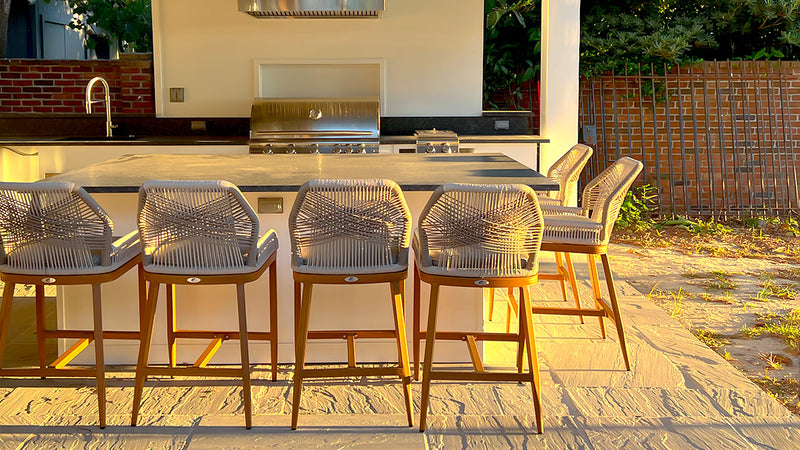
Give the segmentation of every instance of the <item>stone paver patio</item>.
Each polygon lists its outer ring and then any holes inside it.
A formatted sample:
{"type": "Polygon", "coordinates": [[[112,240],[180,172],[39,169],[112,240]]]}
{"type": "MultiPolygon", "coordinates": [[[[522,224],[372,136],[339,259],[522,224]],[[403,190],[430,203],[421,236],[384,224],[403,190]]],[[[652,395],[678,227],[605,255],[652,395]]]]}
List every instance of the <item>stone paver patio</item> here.
{"type": "MultiPolygon", "coordinates": [[[[621,448],[797,448],[800,444],[800,421],[628,284],[617,280],[633,370],[625,372],[613,326],[608,325],[609,337],[601,340],[596,320],[589,317],[582,326],[573,317],[535,316],[537,341],[542,377],[545,433],[535,434],[530,387],[516,383],[482,384],[434,382],[431,391],[431,413],[426,434],[405,426],[402,393],[396,381],[355,380],[309,381],[304,390],[298,431],[290,431],[291,366],[282,366],[278,382],[269,381],[268,366],[257,366],[253,372],[253,429],[245,430],[240,388],[235,380],[205,380],[161,379],[148,381],[138,427],[128,427],[133,389],[132,368],[111,368],[108,384],[108,426],[102,430],[97,427],[96,398],[91,380],[0,379],[0,448],[191,448],[347,448],[496,448],[519,447],[616,449],[621,448]]],[[[514,347],[497,344],[486,347],[486,367],[505,365],[514,358],[514,347]]],[[[560,291],[556,282],[544,282],[532,291],[534,300],[546,303],[560,302],[560,291]]],[[[36,357],[29,342],[11,341],[6,365],[36,357]]],[[[503,329],[505,308],[499,300],[491,327],[503,329]]],[[[22,314],[32,301],[22,302],[13,314],[22,314]]],[[[414,383],[415,406],[419,404],[420,383],[414,383]]],[[[578,275],[585,275],[585,264],[578,264],[578,275]]],[[[589,295],[588,285],[582,285],[584,297],[589,295]]]]}

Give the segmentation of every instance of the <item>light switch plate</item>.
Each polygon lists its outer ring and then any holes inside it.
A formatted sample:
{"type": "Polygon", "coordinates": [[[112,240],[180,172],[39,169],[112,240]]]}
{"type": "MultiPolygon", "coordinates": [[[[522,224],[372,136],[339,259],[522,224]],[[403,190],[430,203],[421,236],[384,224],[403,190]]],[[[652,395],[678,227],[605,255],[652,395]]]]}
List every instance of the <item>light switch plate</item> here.
{"type": "Polygon", "coordinates": [[[180,87],[176,87],[178,88],[169,88],[170,100],[170,102],[184,102],[185,96],[185,92],[184,88],[180,87]]]}

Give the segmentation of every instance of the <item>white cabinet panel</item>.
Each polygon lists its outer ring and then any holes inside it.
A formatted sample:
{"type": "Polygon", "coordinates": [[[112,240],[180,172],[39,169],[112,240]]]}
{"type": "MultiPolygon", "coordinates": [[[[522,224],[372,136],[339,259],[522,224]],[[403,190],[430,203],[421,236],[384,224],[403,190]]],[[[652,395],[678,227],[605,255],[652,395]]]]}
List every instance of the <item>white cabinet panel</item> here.
{"type": "Polygon", "coordinates": [[[462,143],[459,148],[474,148],[475,153],[501,153],[531,168],[538,170],[538,145],[534,143],[462,143]]]}

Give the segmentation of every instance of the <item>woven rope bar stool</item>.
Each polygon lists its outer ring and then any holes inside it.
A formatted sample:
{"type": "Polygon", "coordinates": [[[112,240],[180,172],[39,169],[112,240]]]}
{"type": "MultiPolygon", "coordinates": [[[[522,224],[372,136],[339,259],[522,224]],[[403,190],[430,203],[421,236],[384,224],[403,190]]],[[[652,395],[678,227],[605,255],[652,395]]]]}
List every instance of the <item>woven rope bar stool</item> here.
{"type": "Polygon", "coordinates": [[[292,430],[297,427],[303,382],[305,378],[360,376],[398,376],[402,382],[409,427],[413,425],[413,408],[411,394],[411,384],[404,315],[405,296],[404,285],[408,270],[408,251],[410,239],[411,217],[403,195],[398,185],[390,180],[311,180],[301,187],[289,219],[289,227],[291,239],[293,276],[295,283],[295,339],[296,353],[292,409],[292,430]],[[390,287],[394,326],[394,330],[309,330],[312,291],[314,284],[353,285],[387,283],[390,287]],[[311,339],[346,339],[348,351],[348,367],[309,369],[305,367],[307,343],[311,339]],[[359,338],[392,338],[397,342],[397,367],[359,367],[356,363],[355,340],[359,338]]]}
{"type": "Polygon", "coordinates": [[[420,431],[425,431],[431,380],[459,380],[514,381],[531,383],[537,430],[542,433],[541,391],[537,355],[534,338],[529,287],[537,282],[538,255],[543,229],[543,222],[536,194],[531,188],[521,185],[473,185],[449,184],[438,187],[421,214],[419,226],[413,242],[415,258],[413,338],[415,378],[418,374],[420,340],[426,341],[420,412],[420,431]],[[440,286],[519,289],[522,306],[518,333],[500,333],[436,331],[440,286]],[[478,341],[505,341],[518,343],[516,367],[518,373],[498,372],[485,372],[477,347],[478,341]],[[435,340],[458,340],[466,342],[474,368],[473,372],[432,370],[435,340]],[[431,288],[427,328],[420,330],[420,280],[430,284],[431,288]],[[527,349],[529,373],[523,373],[523,355],[527,349]]]}
{"type": "Polygon", "coordinates": [[[0,314],[0,366],[2,362],[10,321],[15,284],[35,285],[36,328],[39,368],[0,368],[0,376],[91,377],[96,378],[100,429],[106,426],[106,399],[103,339],[141,339],[140,331],[112,331],[103,329],[101,285],[115,280],[139,264],[139,312],[143,310],[144,292],[138,235],[135,231],[115,241],[112,237],[112,221],[106,213],[84,189],[71,183],[49,182],[31,183],[0,183],[0,278],[5,283],[0,314]],[[44,287],[50,285],[92,285],[93,330],[50,330],[45,328],[44,287]],[[76,343],[49,365],[46,360],[45,340],[51,338],[77,339],[76,343]],[[93,341],[95,352],[95,368],[66,367],[70,362],[93,341]]]}
{"type": "Polygon", "coordinates": [[[544,314],[588,316],[597,316],[599,321],[602,337],[606,336],[603,318],[606,317],[613,321],[617,330],[621,350],[626,368],[630,371],[630,363],[613,279],[607,254],[609,240],[622,203],[628,190],[642,169],[642,163],[628,157],[622,157],[590,182],[583,191],[581,208],[562,206],[544,206],[545,230],[541,250],[587,255],[595,308],[584,308],[579,305],[575,308],[541,307],[533,307],[533,313],[544,314]],[[597,255],[601,260],[609,297],[608,302],[602,295],[596,263],[597,255]]]}
{"type": "MultiPolygon", "coordinates": [[[[593,153],[593,149],[583,144],[575,144],[553,164],[548,171],[547,176],[559,183],[559,190],[545,194],[539,194],[538,199],[540,207],[544,210],[549,206],[566,206],[577,190],[577,184],[581,173],[593,153]]],[[[561,252],[555,252],[556,264],[556,273],[539,272],[539,280],[559,280],[564,301],[567,301],[566,282],[570,284],[576,306],[580,306],[576,282],[572,262],[569,254],[563,254],[563,261],[561,252]]],[[[514,298],[513,289],[509,289],[506,305],[506,331],[510,331],[511,315],[518,316],[518,304],[514,298]]],[[[489,309],[488,313],[490,322],[493,318],[494,302],[494,290],[489,292],[490,296],[489,309]]]]}
{"type": "Polygon", "coordinates": [[[277,378],[277,293],[275,260],[278,241],[274,229],[259,237],[259,220],[237,187],[227,181],[148,181],[140,188],[138,225],[142,244],[145,279],[150,283],[144,317],[143,339],[138,358],[133,400],[132,425],[136,425],[144,384],[148,375],[170,375],[242,378],[246,428],[252,428],[252,415],[250,369],[248,346],[250,340],[270,340],[272,380],[277,378]],[[167,285],[168,313],[175,312],[174,285],[198,286],[236,284],[239,331],[185,331],[176,329],[175,315],[168,314],[169,367],[150,366],[149,353],[160,284],[167,285]],[[244,284],[258,280],[269,267],[269,296],[270,326],[268,332],[248,332],[244,284]],[[175,365],[175,342],[176,338],[211,339],[210,344],[192,366],[184,367],[175,365]],[[241,358],[241,368],[215,368],[206,366],[226,339],[239,339],[241,358]]]}

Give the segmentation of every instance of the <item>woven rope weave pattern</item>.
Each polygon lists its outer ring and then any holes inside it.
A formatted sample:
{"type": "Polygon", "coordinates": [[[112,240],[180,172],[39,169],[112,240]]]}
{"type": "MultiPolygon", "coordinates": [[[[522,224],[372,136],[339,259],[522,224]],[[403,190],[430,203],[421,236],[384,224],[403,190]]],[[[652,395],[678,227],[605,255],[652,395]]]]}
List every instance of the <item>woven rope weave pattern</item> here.
{"type": "Polygon", "coordinates": [[[548,242],[571,244],[596,245],[607,245],[621,206],[630,187],[642,169],[642,163],[628,157],[623,157],[616,162],[591,181],[584,190],[581,208],[548,205],[544,207],[546,227],[544,239],[548,242]]]}
{"type": "Polygon", "coordinates": [[[97,266],[111,266],[115,261],[112,244],[112,222],[104,210],[81,188],[71,183],[53,183],[0,183],[0,237],[2,241],[2,261],[5,271],[35,274],[79,274],[88,271],[103,270],[97,266]]]}
{"type": "Polygon", "coordinates": [[[292,243],[293,269],[301,272],[334,274],[345,273],[393,272],[407,269],[408,248],[410,240],[411,216],[399,186],[391,180],[312,180],[301,187],[289,219],[289,226],[292,243]]]}
{"type": "Polygon", "coordinates": [[[560,188],[557,192],[554,198],[545,198],[543,202],[552,203],[551,200],[555,200],[556,204],[565,205],[572,198],[576,190],[579,177],[581,172],[594,152],[592,148],[582,144],[577,144],[572,147],[554,163],[548,171],[548,177],[558,182],[560,188]]]}
{"type": "Polygon", "coordinates": [[[149,181],[143,185],[140,191],[138,226],[144,250],[143,259],[146,269],[153,272],[198,274],[240,271],[247,266],[255,266],[258,256],[258,219],[238,189],[230,183],[222,181],[149,181]]]}
{"type": "Polygon", "coordinates": [[[418,258],[424,272],[458,276],[485,277],[505,277],[534,275],[538,269],[538,254],[543,228],[542,217],[534,191],[527,186],[517,185],[483,185],[449,184],[437,188],[420,217],[418,258]]]}

